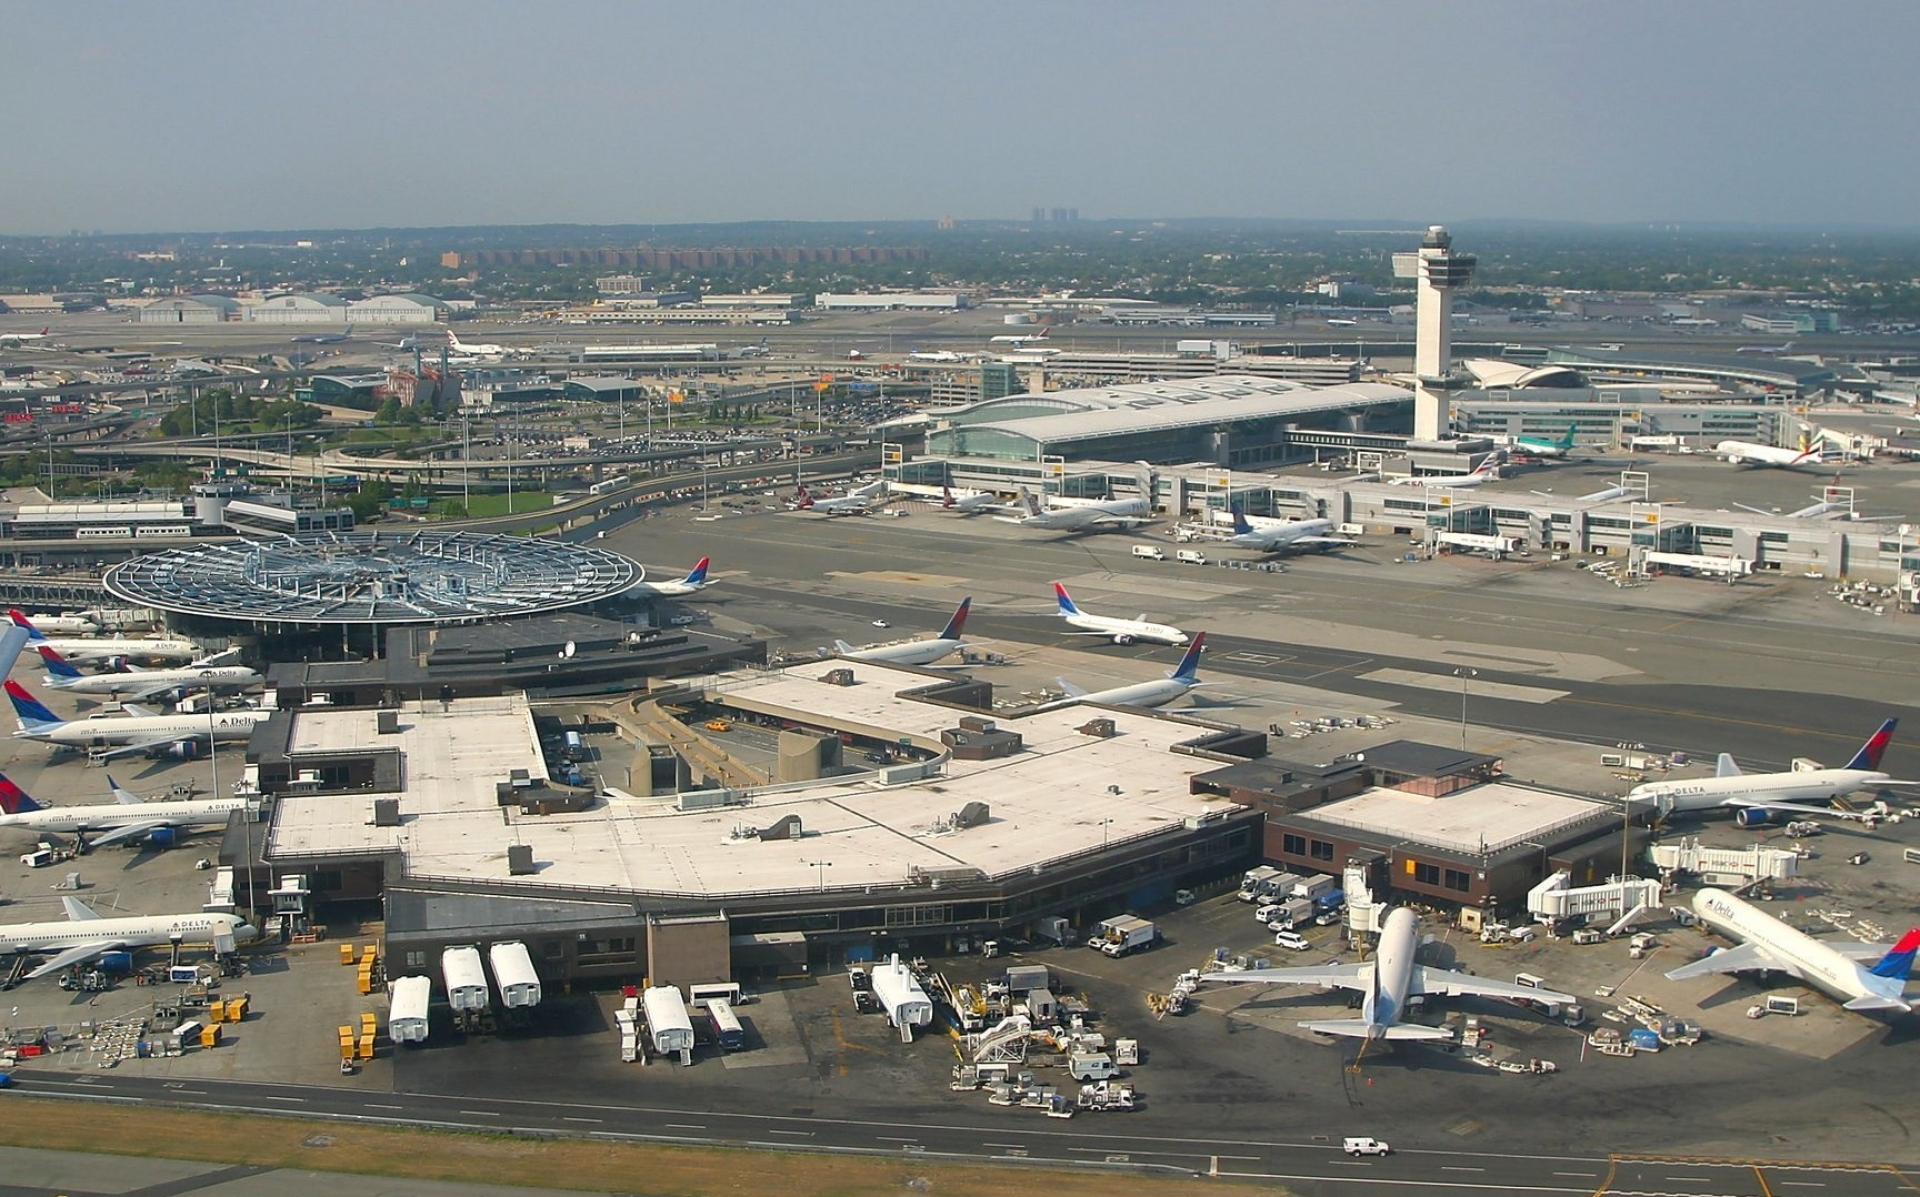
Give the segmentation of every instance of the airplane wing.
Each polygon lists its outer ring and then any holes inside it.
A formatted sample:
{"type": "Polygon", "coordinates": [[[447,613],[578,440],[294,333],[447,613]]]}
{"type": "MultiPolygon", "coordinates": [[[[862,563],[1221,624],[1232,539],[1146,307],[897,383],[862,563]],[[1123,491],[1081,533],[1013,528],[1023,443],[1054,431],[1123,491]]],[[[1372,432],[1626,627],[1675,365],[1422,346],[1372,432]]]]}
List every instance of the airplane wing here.
{"type": "Polygon", "coordinates": [[[85,962],[109,951],[115,950],[120,946],[113,943],[92,942],[63,950],[26,974],[24,980],[33,980],[62,971],[72,966],[85,962]]]}
{"type": "Polygon", "coordinates": [[[169,821],[162,819],[154,819],[141,822],[123,825],[101,836],[89,839],[88,844],[93,847],[104,847],[138,837],[156,829],[172,826],[169,821]]]}
{"type": "Polygon", "coordinates": [[[1516,1000],[1540,1001],[1561,1004],[1574,1004],[1579,1001],[1574,996],[1545,989],[1527,987],[1464,973],[1415,965],[1409,994],[1452,997],[1467,995],[1516,1000]]]}
{"type": "Polygon", "coordinates": [[[230,648],[194,661],[190,662],[187,668],[195,668],[220,664],[227,660],[238,657],[240,648],[230,648]]]}
{"type": "MultiPolygon", "coordinates": [[[[1728,799],[1719,804],[1724,807],[1750,808],[1835,818],[1844,821],[1865,821],[1871,816],[1866,813],[1835,807],[1736,799],[1728,799]]],[[[1888,782],[1880,784],[1915,784],[1900,782],[1888,782]]]]}
{"type": "Polygon", "coordinates": [[[1199,980],[1212,982],[1309,985],[1358,990],[1366,990],[1369,985],[1367,970],[1370,965],[1331,965],[1327,966],[1278,969],[1261,969],[1202,974],[1199,980]]]}
{"type": "Polygon", "coordinates": [[[1063,678],[1055,678],[1056,682],[1064,694],[1072,698],[1084,697],[1089,691],[1070,682],[1063,678]]]}
{"type": "Polygon", "coordinates": [[[101,918],[97,911],[87,905],[78,897],[67,895],[62,899],[66,914],[70,921],[89,921],[101,918]]]}
{"type": "MultiPolygon", "coordinates": [[[[178,682],[169,684],[147,685],[136,684],[125,689],[116,688],[115,695],[121,699],[122,710],[142,716],[154,714],[152,710],[132,705],[127,700],[143,700],[173,689],[181,688],[178,682]]],[[[130,681],[138,682],[138,675],[126,675],[130,681]]]]}
{"type": "Polygon", "coordinates": [[[1799,978],[1801,974],[1796,965],[1784,958],[1776,955],[1753,943],[1746,943],[1710,954],[1702,959],[1665,973],[1669,980],[1683,980],[1704,975],[1753,971],[1780,971],[1799,978]]]}
{"type": "Polygon", "coordinates": [[[1880,1011],[1892,1013],[1910,1013],[1913,1007],[1908,1003],[1897,998],[1890,998],[1877,995],[1866,995],[1846,1002],[1844,1008],[1853,1011],[1880,1011]]]}
{"type": "Polygon", "coordinates": [[[1317,536],[1302,536],[1294,539],[1287,543],[1293,546],[1340,547],[1354,547],[1358,542],[1347,539],[1317,536]]]}
{"type": "Polygon", "coordinates": [[[130,717],[139,718],[154,717],[160,713],[155,710],[122,702],[121,707],[123,712],[130,717]]]}
{"type": "Polygon", "coordinates": [[[97,750],[90,750],[91,755],[99,759],[107,759],[146,751],[154,748],[186,741],[204,742],[206,736],[191,736],[169,735],[97,750]]]}

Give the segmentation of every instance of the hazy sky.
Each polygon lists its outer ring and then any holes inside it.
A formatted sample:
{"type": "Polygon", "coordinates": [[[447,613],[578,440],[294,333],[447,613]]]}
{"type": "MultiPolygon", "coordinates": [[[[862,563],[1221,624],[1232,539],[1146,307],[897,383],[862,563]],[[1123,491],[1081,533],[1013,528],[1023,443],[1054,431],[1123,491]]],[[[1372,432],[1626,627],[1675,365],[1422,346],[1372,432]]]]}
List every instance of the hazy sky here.
{"type": "Polygon", "coordinates": [[[1920,40],[1920,3],[1793,0],[1232,2],[703,0],[497,2],[91,4],[8,0],[0,56],[7,97],[0,232],[134,231],[552,222],[620,223],[803,219],[1023,218],[1034,205],[1078,207],[1084,217],[1211,215],[1445,221],[1484,218],[1919,225],[1920,155],[1912,55],[1920,40]]]}

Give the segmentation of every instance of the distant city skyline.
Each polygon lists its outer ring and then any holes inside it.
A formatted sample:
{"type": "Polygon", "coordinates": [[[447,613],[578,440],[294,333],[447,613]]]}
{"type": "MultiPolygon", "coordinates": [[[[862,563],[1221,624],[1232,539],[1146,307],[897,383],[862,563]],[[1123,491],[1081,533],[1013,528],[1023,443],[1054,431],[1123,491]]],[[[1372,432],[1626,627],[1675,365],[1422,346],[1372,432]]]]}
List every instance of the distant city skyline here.
{"type": "Polygon", "coordinates": [[[1909,49],[1920,34],[1920,6],[1868,2],[1817,7],[1777,0],[1561,5],[1495,0],[1442,7],[1410,0],[1327,6],[1212,0],[1175,8],[1078,0],[1039,5],[982,0],[959,7],[747,0],[725,5],[582,0],[537,8],[498,0],[300,9],[229,2],[99,8],[26,0],[11,6],[0,61],[10,82],[8,170],[0,174],[0,233],[141,232],[548,224],[668,224],[797,221],[1178,218],[1517,220],[1914,227],[1920,153],[1909,133],[1909,49]]]}

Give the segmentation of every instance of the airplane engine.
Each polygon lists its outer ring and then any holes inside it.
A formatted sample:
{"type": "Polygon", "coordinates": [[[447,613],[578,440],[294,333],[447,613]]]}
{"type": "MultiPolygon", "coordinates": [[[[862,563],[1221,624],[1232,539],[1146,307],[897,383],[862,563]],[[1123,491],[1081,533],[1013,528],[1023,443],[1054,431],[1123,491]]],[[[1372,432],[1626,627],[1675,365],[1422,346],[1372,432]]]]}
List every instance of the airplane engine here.
{"type": "Polygon", "coordinates": [[[178,841],[178,833],[174,828],[165,827],[154,829],[147,834],[146,839],[148,844],[153,847],[162,849],[174,847],[178,841]]]}
{"type": "Polygon", "coordinates": [[[175,759],[188,760],[197,759],[201,756],[198,740],[181,740],[152,747],[147,752],[148,756],[158,759],[175,759]]]}
{"type": "Polygon", "coordinates": [[[1128,646],[1134,643],[1135,639],[1132,635],[1124,634],[1113,636],[1113,642],[1119,646],[1128,646]]]}
{"type": "Polygon", "coordinates": [[[119,674],[131,672],[129,660],[123,656],[115,656],[107,658],[105,672],[119,674]]]}
{"type": "Polygon", "coordinates": [[[1767,826],[1773,822],[1774,818],[1773,812],[1764,808],[1746,808],[1738,811],[1735,817],[1737,825],[1743,828],[1755,828],[1767,826]]]}
{"type": "Polygon", "coordinates": [[[1742,464],[1744,459],[1740,455],[1734,454],[1729,454],[1726,459],[1729,464],[1734,465],[1738,465],[1742,464]]]}

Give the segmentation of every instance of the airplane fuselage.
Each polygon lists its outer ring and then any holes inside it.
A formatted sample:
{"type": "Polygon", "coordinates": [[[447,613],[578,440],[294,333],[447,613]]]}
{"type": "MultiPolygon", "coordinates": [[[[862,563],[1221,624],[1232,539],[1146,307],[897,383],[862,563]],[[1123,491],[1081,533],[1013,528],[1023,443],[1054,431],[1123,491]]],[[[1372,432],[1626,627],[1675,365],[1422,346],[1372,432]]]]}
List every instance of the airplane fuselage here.
{"type": "Polygon", "coordinates": [[[1152,709],[1169,704],[1188,693],[1193,685],[1171,678],[1133,684],[1085,694],[1072,699],[1073,703],[1091,703],[1152,709]]]}
{"type": "MultiPolygon", "coordinates": [[[[209,731],[209,718],[201,715],[171,715],[77,720],[40,728],[25,728],[15,733],[16,737],[79,748],[137,743],[143,741],[196,740],[205,737],[209,731]]],[[[267,719],[272,712],[256,710],[216,711],[211,720],[213,737],[221,741],[242,740],[250,737],[255,723],[267,719]]]]}
{"type": "Polygon", "coordinates": [[[161,638],[146,639],[128,638],[49,639],[31,643],[29,647],[43,643],[70,661],[91,661],[114,658],[167,659],[191,660],[201,655],[201,646],[189,641],[161,638]]]}
{"type": "Polygon", "coordinates": [[[1716,931],[1740,943],[1754,943],[1793,965],[1793,970],[1803,981],[1844,1002],[1881,995],[1868,982],[1868,970],[1838,951],[1731,894],[1717,889],[1703,889],[1697,893],[1692,906],[1703,922],[1716,931]]]}
{"type": "Polygon", "coordinates": [[[1190,636],[1176,627],[1145,622],[1093,615],[1082,613],[1063,617],[1074,628],[1109,636],[1119,645],[1142,641],[1178,646],[1188,644],[1190,636]]]}
{"type": "Polygon", "coordinates": [[[150,824],[173,826],[187,826],[225,823],[232,812],[246,808],[246,799],[232,798],[176,802],[95,804],[83,806],[57,807],[0,816],[0,828],[69,833],[101,831],[131,824],[150,824]]]}
{"type": "Polygon", "coordinates": [[[81,695],[108,695],[136,690],[150,693],[173,688],[204,688],[210,684],[216,686],[245,686],[261,682],[261,675],[252,669],[241,666],[219,666],[200,669],[160,670],[129,673],[106,673],[74,679],[48,676],[45,680],[50,689],[81,695]]]}
{"type": "Polygon", "coordinates": [[[1397,1023],[1407,1008],[1417,948],[1417,917],[1412,910],[1400,906],[1389,913],[1382,927],[1373,965],[1376,983],[1363,1002],[1362,1017],[1368,1025],[1368,1040],[1385,1038],[1389,1028],[1397,1023]]]}
{"type": "Polygon", "coordinates": [[[247,926],[238,915],[209,913],[205,914],[144,916],[19,924],[0,927],[0,953],[50,952],[91,944],[130,948],[168,944],[176,937],[187,943],[207,943],[224,934],[242,939],[241,929],[247,926]]]}
{"type": "Polygon", "coordinates": [[[1628,802],[1648,802],[1663,812],[1684,812],[1742,806],[1764,808],[1768,802],[1792,802],[1831,801],[1841,795],[1886,784],[1891,778],[1885,772],[1851,769],[1821,769],[1800,772],[1765,774],[1751,774],[1642,784],[1629,792],[1628,802]]]}
{"type": "Polygon", "coordinates": [[[963,642],[957,639],[931,638],[861,649],[841,654],[844,659],[877,663],[919,666],[929,665],[944,659],[963,648],[963,642]]]}

